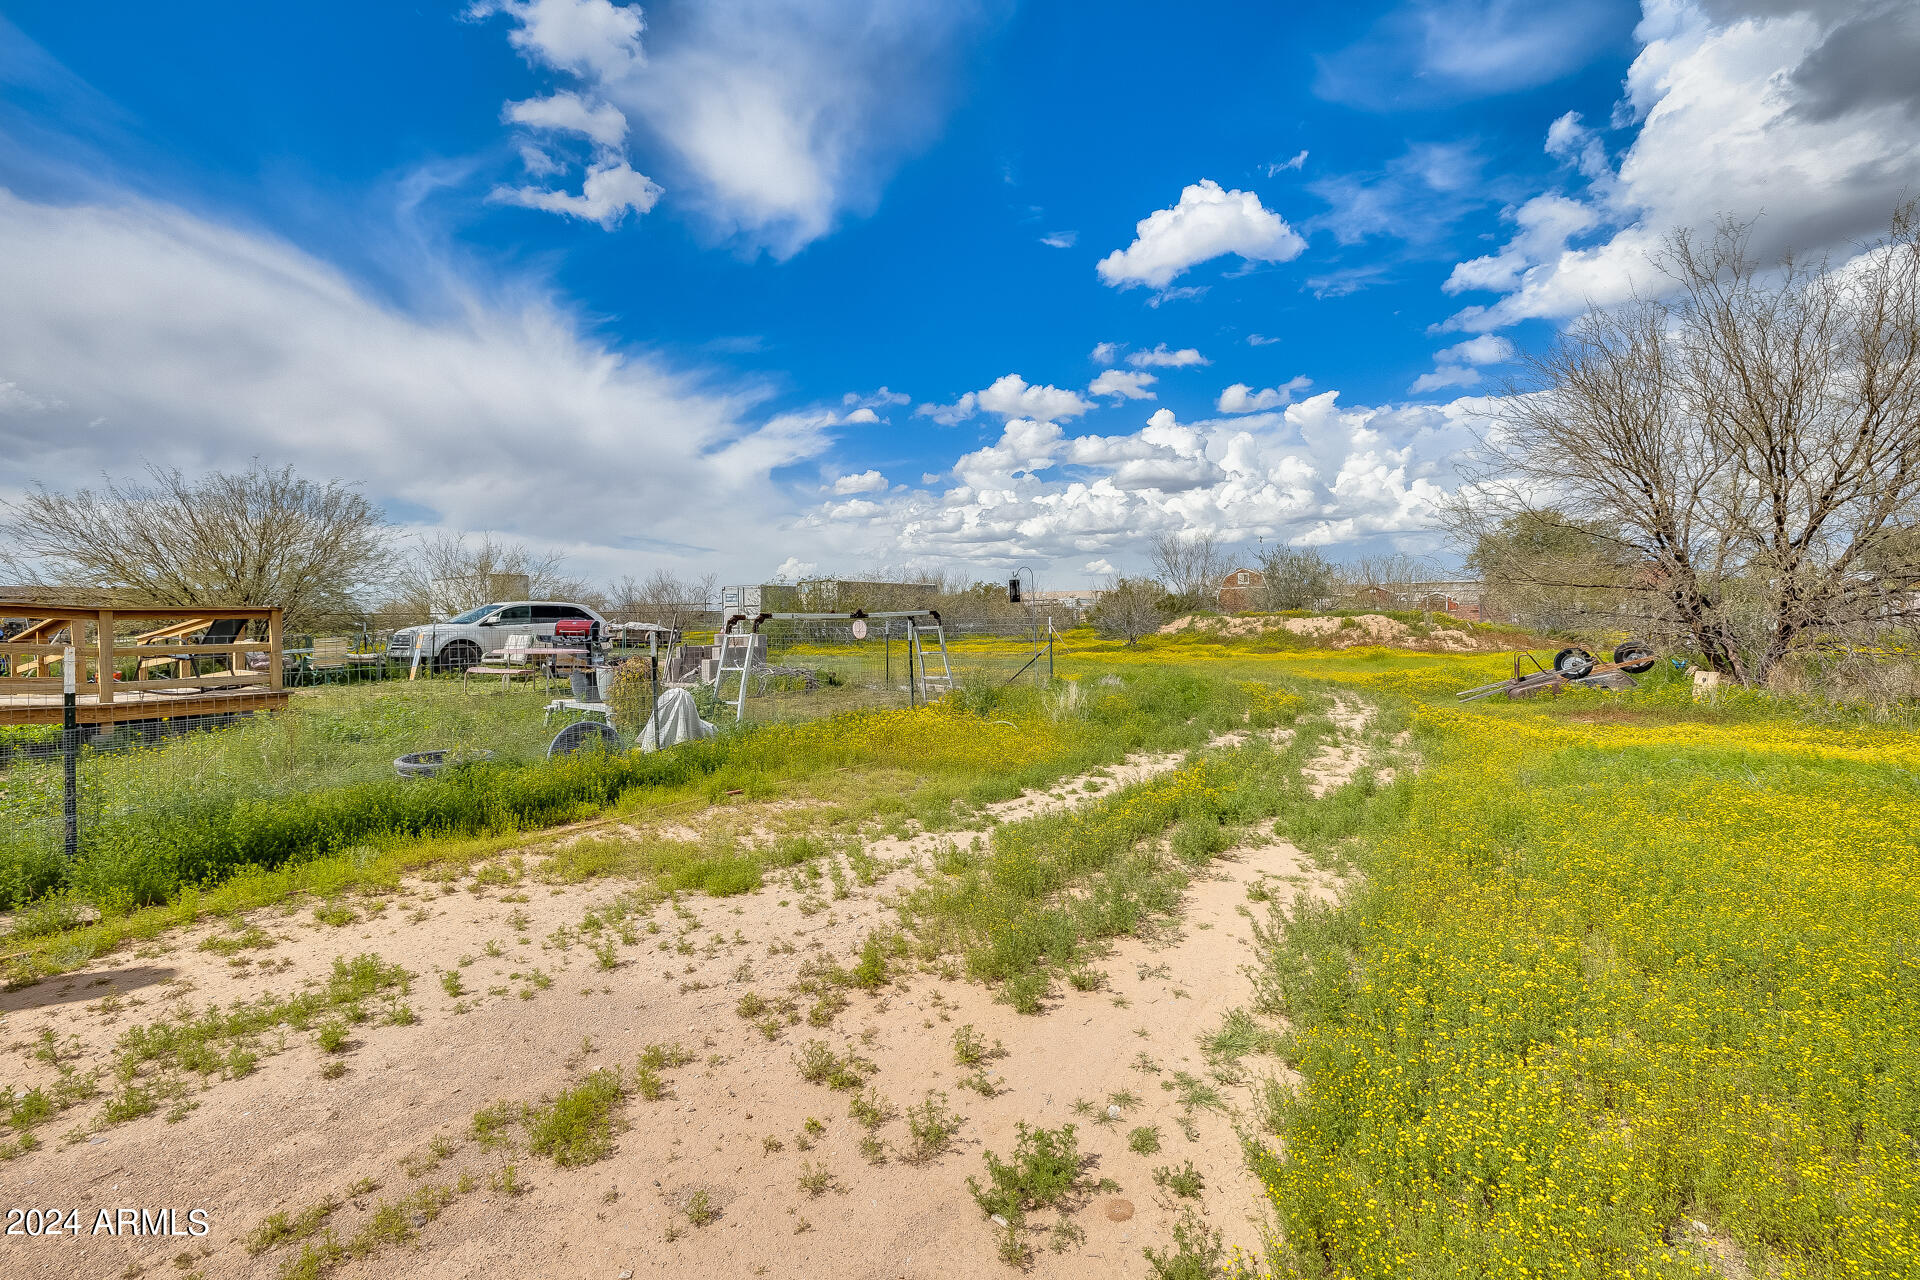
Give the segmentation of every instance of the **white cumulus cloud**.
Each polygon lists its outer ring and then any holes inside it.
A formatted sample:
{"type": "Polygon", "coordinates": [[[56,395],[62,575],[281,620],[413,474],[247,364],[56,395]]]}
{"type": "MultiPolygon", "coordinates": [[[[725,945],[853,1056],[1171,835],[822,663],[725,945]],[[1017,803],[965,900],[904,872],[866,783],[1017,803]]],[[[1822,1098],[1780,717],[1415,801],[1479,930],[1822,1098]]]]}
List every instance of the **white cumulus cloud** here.
{"type": "Polygon", "coordinates": [[[952,425],[982,412],[1008,418],[1023,417],[1050,421],[1069,419],[1089,412],[1095,406],[1075,391],[1048,385],[1030,385],[1018,374],[1006,374],[983,390],[967,392],[951,405],[923,404],[916,409],[916,415],[929,417],[944,425],[952,425]]]}
{"type": "Polygon", "coordinates": [[[1088,394],[1096,396],[1110,396],[1131,400],[1152,399],[1156,396],[1147,388],[1157,381],[1156,376],[1142,371],[1127,371],[1108,369],[1099,374],[1089,385],[1088,394]]]}
{"type": "Polygon", "coordinates": [[[1448,326],[1469,331],[1495,330],[1530,318],[1557,319],[1671,285],[1648,261],[1666,234],[1678,228],[1706,228],[1722,215],[1753,221],[1750,250],[1763,261],[1791,247],[1806,256],[1832,252],[1844,258],[1859,241],[1884,231],[1894,207],[1912,194],[1920,162],[1920,131],[1913,128],[1920,95],[1911,71],[1920,35],[1911,7],[1856,3],[1747,3],[1659,0],[1646,6],[1616,123],[1639,128],[1616,162],[1576,115],[1561,115],[1548,129],[1545,148],[1588,184],[1576,196],[1544,193],[1518,207],[1515,233],[1498,253],[1460,264],[1447,284],[1450,292],[1486,291],[1502,296],[1455,313],[1448,326]],[[1865,57],[1862,41],[1889,56],[1865,57]]]}
{"type": "Polygon", "coordinates": [[[1413,395],[1440,389],[1474,385],[1483,377],[1478,366],[1500,363],[1511,359],[1515,353],[1514,345],[1505,338],[1495,334],[1483,334],[1442,349],[1435,354],[1436,368],[1417,378],[1409,389],[1413,395]]]}
{"type": "Polygon", "coordinates": [[[791,582],[803,579],[816,570],[818,566],[816,562],[803,560],[796,556],[790,556],[774,570],[774,580],[781,582],[791,582]]]}
{"type": "Polygon", "coordinates": [[[1221,391],[1216,404],[1217,411],[1229,414],[1239,414],[1271,410],[1291,403],[1297,393],[1311,386],[1311,379],[1302,375],[1275,387],[1257,390],[1244,383],[1233,384],[1221,391]]]}
{"type": "Polygon", "coordinates": [[[942,425],[954,425],[974,416],[977,411],[977,393],[969,391],[958,398],[954,403],[947,405],[924,403],[918,406],[915,411],[916,416],[928,417],[942,425]]]}
{"type": "Polygon", "coordinates": [[[548,97],[508,103],[503,110],[503,117],[507,122],[544,130],[578,133],[604,149],[617,149],[625,139],[628,128],[626,117],[616,108],[605,102],[590,104],[576,93],[563,90],[548,97]]]}
{"type": "Polygon", "coordinates": [[[566,215],[597,223],[606,229],[617,225],[630,213],[644,214],[652,209],[662,193],[661,188],[650,179],[634,170],[624,161],[592,165],[587,169],[580,194],[532,187],[496,187],[489,197],[493,200],[566,215]]]}
{"type": "MultiPolygon", "coordinates": [[[[1205,530],[1227,543],[1249,544],[1259,537],[1283,543],[1362,549],[1406,543],[1429,549],[1434,511],[1455,483],[1451,463],[1487,410],[1484,400],[1407,408],[1343,407],[1331,390],[1279,410],[1189,423],[1162,407],[1131,433],[1069,437],[1056,422],[1012,420],[994,441],[957,459],[949,489],[896,489],[875,501],[880,510],[865,526],[873,538],[883,538],[889,553],[976,563],[1025,558],[1077,563],[1098,574],[1140,563],[1143,538],[1158,531],[1205,530]]],[[[823,502],[812,518],[815,529],[852,539],[835,505],[823,502]]]]}
{"type": "Polygon", "coordinates": [[[1177,367],[1204,366],[1212,363],[1195,348],[1171,349],[1163,342],[1151,350],[1134,352],[1127,357],[1127,362],[1137,368],[1154,367],[1177,367]]]}
{"type": "Polygon", "coordinates": [[[861,473],[842,475],[833,482],[832,491],[837,495],[849,495],[884,491],[888,484],[884,476],[877,470],[870,469],[861,473]]]}
{"type": "Polygon", "coordinates": [[[1060,420],[1080,416],[1095,407],[1077,392],[1048,385],[1029,385],[1019,374],[1008,374],[998,379],[987,388],[979,392],[977,401],[981,411],[1000,416],[1060,420]]]}
{"type": "Polygon", "coordinates": [[[1256,193],[1224,189],[1210,179],[1186,187],[1174,207],[1155,211],[1137,224],[1135,240],[1126,249],[1114,251],[1097,264],[1097,273],[1106,284],[1122,288],[1143,284],[1160,290],[1198,263],[1233,254],[1250,261],[1277,262],[1291,260],[1305,249],[1305,241],[1277,214],[1265,208],[1256,193]]]}

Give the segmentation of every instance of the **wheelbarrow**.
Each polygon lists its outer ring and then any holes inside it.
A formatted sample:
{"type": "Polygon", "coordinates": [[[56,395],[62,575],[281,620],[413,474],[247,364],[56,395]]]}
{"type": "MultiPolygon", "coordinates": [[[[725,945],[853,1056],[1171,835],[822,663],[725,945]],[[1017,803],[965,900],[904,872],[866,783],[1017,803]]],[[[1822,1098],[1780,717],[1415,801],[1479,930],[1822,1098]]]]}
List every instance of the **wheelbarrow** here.
{"type": "Polygon", "coordinates": [[[1655,651],[1644,642],[1629,639],[1614,648],[1611,662],[1597,663],[1592,653],[1582,647],[1572,646],[1558,650],[1549,666],[1543,666],[1530,653],[1514,655],[1514,675],[1507,679],[1461,691],[1456,696],[1463,703],[1503,694],[1510,699],[1528,697],[1544,691],[1556,697],[1562,688],[1574,686],[1622,690],[1638,687],[1633,675],[1649,671],[1658,661],[1655,651]],[[1532,663],[1535,669],[1529,672],[1523,670],[1523,661],[1532,663]]]}

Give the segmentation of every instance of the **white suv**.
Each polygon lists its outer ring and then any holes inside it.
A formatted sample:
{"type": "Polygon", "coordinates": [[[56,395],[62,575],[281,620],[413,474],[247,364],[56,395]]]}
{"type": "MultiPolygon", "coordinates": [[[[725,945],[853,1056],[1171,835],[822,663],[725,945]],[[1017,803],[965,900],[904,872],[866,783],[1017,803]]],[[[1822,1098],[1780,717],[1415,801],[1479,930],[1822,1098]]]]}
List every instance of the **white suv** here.
{"type": "Polygon", "coordinates": [[[443,622],[397,630],[390,637],[386,652],[389,660],[411,662],[417,636],[424,635],[423,658],[436,671],[455,671],[478,664],[483,656],[505,646],[510,635],[528,635],[536,646],[553,644],[556,623],[565,620],[584,620],[596,624],[595,633],[605,635],[606,620],[592,609],[565,602],[520,601],[491,603],[467,611],[443,622]]]}

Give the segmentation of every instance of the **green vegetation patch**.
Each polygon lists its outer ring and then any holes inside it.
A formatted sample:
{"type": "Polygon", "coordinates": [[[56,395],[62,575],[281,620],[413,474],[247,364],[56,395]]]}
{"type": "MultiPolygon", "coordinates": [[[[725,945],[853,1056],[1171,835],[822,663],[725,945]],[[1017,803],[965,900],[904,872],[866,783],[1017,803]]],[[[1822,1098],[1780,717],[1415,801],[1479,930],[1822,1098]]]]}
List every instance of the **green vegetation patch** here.
{"type": "MultiPolygon", "coordinates": [[[[1757,1275],[1906,1277],[1920,1265],[1920,854],[1913,827],[1920,752],[1910,734],[1803,723],[1775,708],[1700,709],[1651,680],[1630,721],[1599,715],[1619,699],[1578,694],[1554,704],[1416,708],[1422,770],[1385,791],[1302,814],[1290,833],[1308,847],[1352,856],[1362,874],[1341,906],[1275,908],[1258,1008],[1292,1024],[1282,1047],[1306,1077],[1299,1095],[1275,1094],[1269,1122],[1285,1156],[1256,1150],[1256,1165],[1285,1226],[1284,1261],[1308,1275],[1484,1274],[1487,1267],[1572,1277],[1697,1276],[1712,1270],[1706,1235],[1757,1275]]],[[[1255,1039],[1228,1023],[1210,1046],[1228,1056],[1255,1039]]]]}

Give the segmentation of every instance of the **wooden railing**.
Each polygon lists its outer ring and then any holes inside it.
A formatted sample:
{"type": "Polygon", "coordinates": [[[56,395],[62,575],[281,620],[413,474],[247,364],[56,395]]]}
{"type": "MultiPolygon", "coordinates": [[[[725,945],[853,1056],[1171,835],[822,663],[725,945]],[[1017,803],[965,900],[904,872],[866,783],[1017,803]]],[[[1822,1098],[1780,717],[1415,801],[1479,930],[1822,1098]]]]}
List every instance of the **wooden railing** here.
{"type": "Polygon", "coordinates": [[[31,624],[12,639],[0,640],[0,694],[60,694],[69,673],[62,669],[68,649],[73,650],[77,691],[109,706],[117,692],[151,689],[216,688],[263,684],[276,693],[283,688],[282,617],[280,608],[257,607],[171,606],[67,607],[36,603],[0,601],[0,617],[27,618],[31,624]],[[241,635],[255,624],[263,624],[267,639],[214,644],[184,642],[183,637],[203,632],[222,621],[242,623],[241,635]],[[220,659],[225,670],[199,675],[196,669],[201,659],[220,659]],[[264,671],[250,670],[246,656],[256,653],[267,654],[264,671]],[[124,625],[160,623],[123,638],[116,634],[124,625]],[[117,678],[121,662],[132,662],[133,679],[117,678]],[[150,676],[148,672],[170,666],[167,676],[150,676]]]}

